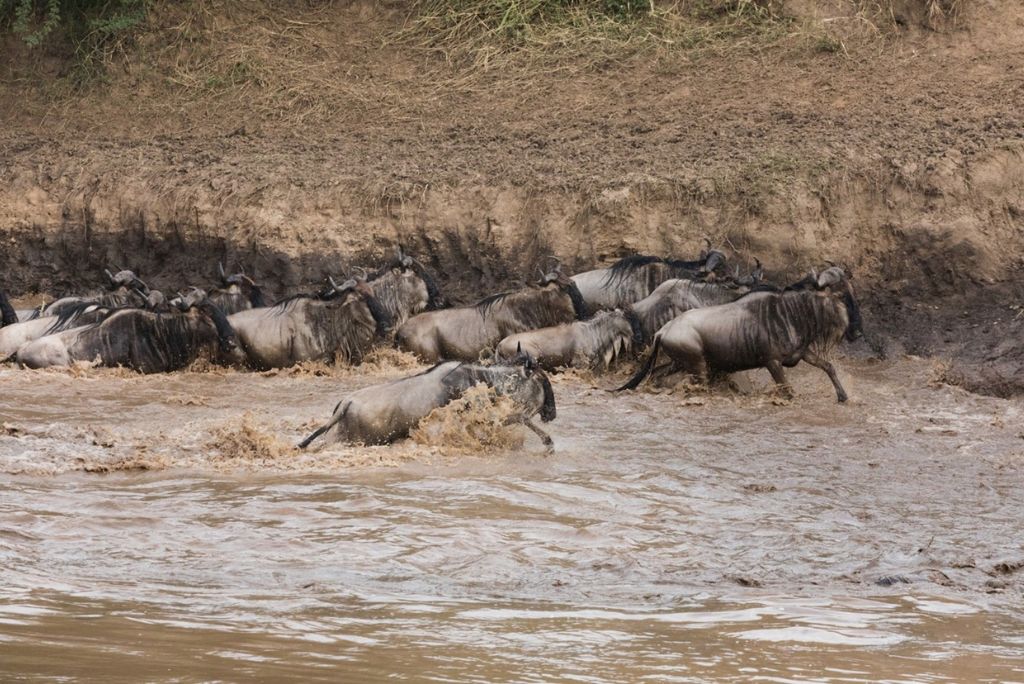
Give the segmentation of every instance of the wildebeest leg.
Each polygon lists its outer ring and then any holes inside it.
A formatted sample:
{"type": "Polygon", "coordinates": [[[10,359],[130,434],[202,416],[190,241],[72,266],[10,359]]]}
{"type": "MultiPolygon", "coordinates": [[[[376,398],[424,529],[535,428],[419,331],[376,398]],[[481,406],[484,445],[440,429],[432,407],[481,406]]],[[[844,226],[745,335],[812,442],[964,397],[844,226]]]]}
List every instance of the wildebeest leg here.
{"type": "Polygon", "coordinates": [[[768,361],[767,367],[773,379],[786,397],[791,398],[794,393],[792,388],[789,384],[781,364],[778,360],[768,361]]]}
{"type": "Polygon", "coordinates": [[[535,433],[542,441],[548,453],[554,453],[554,444],[552,438],[545,432],[528,419],[522,421],[523,425],[535,433]]]}
{"type": "Polygon", "coordinates": [[[801,359],[811,365],[819,368],[826,372],[836,391],[838,402],[842,403],[848,400],[848,396],[838,378],[834,365],[826,359],[811,351],[806,351],[801,359]]]}

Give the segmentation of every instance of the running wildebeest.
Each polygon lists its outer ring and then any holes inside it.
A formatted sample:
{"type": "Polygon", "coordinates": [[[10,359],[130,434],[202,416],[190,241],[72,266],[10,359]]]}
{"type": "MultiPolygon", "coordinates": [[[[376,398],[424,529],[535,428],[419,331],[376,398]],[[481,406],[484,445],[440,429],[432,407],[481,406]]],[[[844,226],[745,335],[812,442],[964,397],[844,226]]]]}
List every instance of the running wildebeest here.
{"type": "Polygon", "coordinates": [[[664,326],[656,333],[649,357],[640,369],[619,391],[636,387],[654,370],[660,352],[664,350],[671,360],[670,372],[686,371],[706,383],[709,371],[728,373],[758,368],[767,368],[775,381],[788,394],[792,393],[783,369],[804,361],[823,370],[830,377],[840,403],[848,399],[831,361],[834,349],[844,337],[852,341],[862,334],[860,313],[851,285],[842,268],[833,266],[781,292],[755,291],[731,303],[687,311],[664,326]]]}
{"type": "Polygon", "coordinates": [[[227,276],[222,263],[218,263],[218,277],[221,284],[209,293],[209,298],[225,315],[229,316],[240,311],[265,307],[266,305],[261,288],[249,277],[243,273],[227,276]]]}
{"type": "Polygon", "coordinates": [[[406,253],[400,245],[394,259],[377,271],[364,276],[374,296],[388,314],[393,326],[397,329],[412,316],[425,311],[431,311],[444,308],[445,303],[435,281],[422,264],[406,253]]]}
{"type": "Polygon", "coordinates": [[[208,299],[202,290],[194,289],[183,301],[179,312],[162,314],[133,308],[117,310],[100,322],[49,335],[24,345],[17,353],[17,362],[27,368],[42,368],[54,366],[69,366],[77,361],[102,366],[122,366],[144,373],[167,372],[183,368],[205,354],[214,359],[235,349],[235,336],[225,316],[208,299]]]}
{"type": "Polygon", "coordinates": [[[640,330],[634,326],[636,321],[620,310],[600,312],[590,319],[511,335],[501,340],[496,350],[496,358],[501,359],[512,359],[520,353],[528,353],[544,370],[552,370],[561,367],[596,368],[606,369],[618,359],[629,354],[639,340],[640,330]]]}
{"type": "Polygon", "coordinates": [[[575,275],[572,279],[576,284],[589,310],[594,311],[606,309],[624,308],[650,295],[657,286],[671,278],[693,279],[706,278],[721,271],[725,264],[725,255],[720,251],[711,249],[708,241],[708,249],[702,251],[699,258],[693,261],[666,259],[660,257],[636,255],[621,259],[610,267],[588,271],[575,275]]]}
{"type": "Polygon", "coordinates": [[[269,307],[238,312],[228,318],[236,333],[245,364],[260,370],[292,366],[299,362],[316,360],[329,361],[341,360],[354,364],[359,363],[378,337],[382,337],[390,326],[388,315],[365,282],[352,279],[338,286],[332,279],[329,289],[318,295],[297,295],[269,307]]]}
{"type": "Polygon", "coordinates": [[[0,328],[1,328],[19,323],[19,316],[11,304],[3,291],[0,291],[0,328]]]}
{"type": "Polygon", "coordinates": [[[448,404],[476,385],[484,384],[494,389],[498,395],[511,398],[520,411],[508,421],[521,423],[538,435],[549,450],[553,449],[552,438],[530,421],[539,411],[542,421],[549,422],[556,417],[555,399],[550,380],[525,353],[514,364],[487,366],[473,365],[454,361],[441,363],[419,374],[354,392],[336,406],[330,421],[301,442],[298,448],[305,448],[324,433],[329,444],[341,441],[369,444],[387,444],[407,436],[433,410],[448,404]]]}
{"type": "Polygon", "coordinates": [[[491,295],[474,305],[422,313],[410,319],[397,331],[396,342],[399,347],[416,354],[425,361],[454,360],[477,361],[482,351],[492,349],[504,338],[512,334],[585,319],[586,307],[574,283],[562,273],[560,263],[536,283],[520,290],[491,295]]]}

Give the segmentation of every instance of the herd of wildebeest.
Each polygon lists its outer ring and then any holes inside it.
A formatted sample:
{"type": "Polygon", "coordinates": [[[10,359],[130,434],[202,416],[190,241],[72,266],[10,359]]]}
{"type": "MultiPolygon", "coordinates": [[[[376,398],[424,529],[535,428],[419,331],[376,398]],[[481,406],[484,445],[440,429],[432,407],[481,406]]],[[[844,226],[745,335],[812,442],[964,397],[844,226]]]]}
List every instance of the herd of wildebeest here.
{"type": "Polygon", "coordinates": [[[0,291],[0,361],[32,369],[79,364],[130,368],[145,374],[183,369],[199,359],[262,371],[312,361],[358,364],[375,345],[393,345],[435,365],[416,375],[358,390],[339,403],[329,421],[300,444],[303,449],[326,432],[327,440],[383,444],[406,436],[426,415],[482,383],[511,400],[517,411],[511,419],[533,430],[550,449],[552,439],[530,420],[539,413],[545,423],[555,418],[555,398],[545,371],[574,366],[602,370],[647,354],[636,373],[619,390],[634,389],[649,376],[683,372],[704,383],[710,375],[765,367],[783,392],[791,392],[783,369],[804,361],[825,371],[842,403],[847,397],[830,359],[842,338],[853,340],[862,333],[859,310],[847,272],[832,263],[785,287],[765,281],[760,263],[747,276],[727,266],[726,255],[709,244],[694,261],[649,256],[628,256],[607,267],[567,276],[557,258],[544,260],[538,280],[519,290],[494,294],[468,306],[449,306],[426,267],[402,250],[376,271],[359,269],[340,285],[329,276],[321,289],[268,304],[258,284],[244,273],[229,275],[219,265],[217,286],[208,291],[193,286],[169,299],[149,287],[130,270],[107,271],[107,292],[64,297],[32,310],[16,310],[0,291]]]}

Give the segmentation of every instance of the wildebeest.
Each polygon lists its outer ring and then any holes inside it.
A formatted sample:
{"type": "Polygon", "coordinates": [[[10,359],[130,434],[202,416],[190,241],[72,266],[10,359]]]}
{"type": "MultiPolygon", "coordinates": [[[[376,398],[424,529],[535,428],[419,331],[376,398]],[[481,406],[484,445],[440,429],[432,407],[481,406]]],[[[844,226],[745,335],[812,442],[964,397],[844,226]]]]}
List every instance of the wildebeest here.
{"type": "Polygon", "coordinates": [[[685,371],[706,382],[709,371],[729,373],[757,368],[767,368],[775,382],[791,394],[783,368],[794,366],[802,360],[825,371],[835,388],[839,402],[847,401],[847,397],[831,361],[833,351],[843,337],[851,341],[862,334],[860,312],[850,283],[841,267],[831,267],[781,292],[755,291],[731,303],[688,311],[668,323],[657,332],[650,355],[639,371],[620,390],[636,388],[655,368],[659,354],[663,349],[671,360],[671,371],[685,371]]]}
{"type": "Polygon", "coordinates": [[[0,291],[0,328],[1,328],[19,323],[19,317],[12,305],[10,304],[6,294],[2,291],[0,291]]]}
{"type": "Polygon", "coordinates": [[[182,302],[182,311],[171,313],[158,313],[132,308],[118,310],[99,322],[40,338],[23,346],[17,353],[17,360],[23,367],[40,368],[71,365],[77,361],[103,366],[122,366],[144,373],[166,372],[184,368],[201,356],[208,355],[212,358],[229,353],[235,348],[235,336],[225,316],[208,299],[203,291],[196,289],[182,302]]]}
{"type": "Polygon", "coordinates": [[[425,361],[454,360],[477,361],[482,351],[492,349],[504,338],[512,334],[556,325],[586,318],[586,307],[574,283],[563,273],[560,265],[544,275],[538,282],[520,290],[493,295],[482,300],[475,305],[422,313],[410,319],[397,331],[396,342],[399,347],[416,354],[425,361]]]}
{"type": "Polygon", "coordinates": [[[218,263],[218,276],[220,283],[218,287],[212,290],[209,294],[210,301],[220,309],[225,315],[229,316],[240,311],[256,308],[266,307],[266,303],[261,289],[251,278],[243,273],[239,273],[228,276],[225,271],[222,263],[218,263]]]}
{"type": "Polygon", "coordinates": [[[727,286],[722,284],[680,279],[670,279],[658,286],[651,294],[627,309],[627,314],[634,317],[641,330],[642,344],[646,345],[652,340],[655,333],[664,325],[684,312],[692,309],[723,304],[734,301],[750,290],[748,286],[727,286]]]}
{"type": "Polygon", "coordinates": [[[330,421],[301,442],[298,448],[304,448],[326,432],[328,443],[341,441],[369,444],[386,444],[408,436],[411,430],[432,411],[458,398],[469,389],[481,383],[493,388],[497,394],[511,398],[519,410],[509,422],[520,422],[538,435],[549,450],[553,448],[551,437],[530,421],[539,411],[542,421],[549,422],[556,417],[555,397],[550,382],[527,355],[522,355],[515,364],[487,366],[473,365],[454,361],[441,363],[419,374],[354,392],[336,406],[330,421]]]}
{"type": "Polygon", "coordinates": [[[618,359],[629,354],[633,348],[640,340],[640,331],[623,311],[601,311],[590,319],[511,335],[501,340],[496,350],[496,358],[501,359],[512,359],[521,352],[528,353],[545,371],[561,367],[600,368],[606,369],[618,359]]]}
{"type": "Polygon", "coordinates": [[[722,270],[725,264],[725,255],[721,252],[710,248],[709,242],[709,249],[702,251],[697,260],[687,261],[640,255],[625,257],[609,267],[583,272],[572,277],[579,289],[589,310],[593,311],[607,309],[624,308],[650,295],[657,286],[671,278],[691,279],[708,277],[722,270]]]}
{"type": "Polygon", "coordinates": [[[425,311],[431,311],[444,308],[445,303],[436,283],[425,267],[399,247],[395,258],[378,270],[365,276],[366,281],[376,299],[388,314],[393,326],[397,328],[403,324],[412,316],[425,311]]]}
{"type": "Polygon", "coordinates": [[[338,286],[332,279],[330,288],[318,295],[297,295],[269,307],[238,312],[227,318],[235,331],[247,365],[261,370],[291,366],[302,361],[342,361],[358,364],[377,338],[381,337],[390,326],[389,317],[365,282],[352,279],[338,286]]]}
{"type": "Polygon", "coordinates": [[[97,322],[108,316],[112,309],[88,302],[81,301],[71,305],[61,306],[61,314],[43,316],[17,323],[0,329],[0,361],[6,360],[16,353],[23,345],[40,338],[77,327],[97,322]]]}

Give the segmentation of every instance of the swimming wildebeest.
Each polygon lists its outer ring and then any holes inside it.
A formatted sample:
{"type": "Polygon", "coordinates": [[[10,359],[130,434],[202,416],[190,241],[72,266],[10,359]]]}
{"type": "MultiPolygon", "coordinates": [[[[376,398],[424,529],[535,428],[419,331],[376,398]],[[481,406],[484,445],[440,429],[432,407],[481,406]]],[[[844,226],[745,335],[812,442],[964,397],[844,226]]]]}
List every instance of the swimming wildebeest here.
{"type": "Polygon", "coordinates": [[[215,305],[227,316],[244,310],[265,307],[266,305],[261,288],[249,277],[243,273],[239,273],[228,276],[225,271],[222,263],[218,263],[218,278],[221,284],[209,293],[209,299],[215,305]]]}
{"type": "Polygon", "coordinates": [[[247,365],[261,370],[291,366],[302,361],[344,361],[348,363],[359,363],[363,356],[391,325],[388,316],[365,282],[351,279],[339,286],[331,280],[329,289],[317,295],[298,295],[282,301],[271,307],[247,310],[233,314],[228,319],[236,334],[247,365]]]}
{"type": "Polygon", "coordinates": [[[400,348],[415,353],[426,362],[434,362],[444,359],[476,361],[484,350],[492,349],[504,338],[512,334],[585,319],[586,308],[574,283],[563,273],[560,264],[543,276],[540,281],[521,290],[502,293],[485,298],[475,305],[422,313],[410,319],[396,333],[396,343],[400,348]]]}
{"type": "Polygon", "coordinates": [[[400,245],[394,259],[378,270],[364,277],[375,298],[387,313],[395,329],[402,325],[412,316],[425,311],[431,311],[444,308],[445,303],[435,281],[422,264],[406,253],[400,245]]]}
{"type": "Polygon", "coordinates": [[[225,316],[208,299],[202,290],[194,289],[182,300],[181,311],[170,313],[158,313],[132,308],[117,310],[100,322],[40,338],[23,346],[17,353],[17,360],[23,367],[40,368],[55,366],[68,366],[78,361],[101,366],[122,366],[144,373],[166,372],[183,368],[205,354],[211,358],[230,353],[235,347],[235,336],[225,316]]]}
{"type": "Polygon", "coordinates": [[[664,326],[656,333],[650,355],[639,371],[618,390],[634,389],[654,370],[660,352],[664,350],[671,360],[670,372],[685,371],[706,382],[709,371],[728,373],[758,368],[767,368],[775,382],[791,394],[783,368],[794,366],[802,360],[825,371],[835,388],[839,402],[848,400],[831,361],[834,349],[843,337],[852,341],[862,334],[860,313],[851,285],[841,267],[832,267],[781,292],[755,291],[731,303],[687,311],[664,326]]]}
{"type": "Polygon", "coordinates": [[[693,279],[706,278],[722,270],[725,263],[725,256],[722,252],[711,249],[709,241],[709,249],[702,251],[699,258],[693,261],[666,259],[660,257],[637,255],[623,258],[610,267],[588,271],[576,275],[571,279],[576,283],[589,311],[618,308],[622,309],[650,295],[657,286],[671,278],[693,279]]]}
{"type": "Polygon", "coordinates": [[[501,340],[496,350],[496,358],[501,359],[511,359],[523,352],[530,354],[544,370],[551,370],[561,367],[596,368],[606,369],[618,359],[629,354],[639,339],[640,331],[626,313],[617,310],[600,312],[590,319],[511,335],[501,340]]]}
{"type": "Polygon", "coordinates": [[[490,366],[475,365],[452,361],[439,364],[420,374],[383,384],[369,387],[354,392],[336,406],[330,421],[300,443],[298,448],[304,448],[326,432],[328,444],[340,441],[369,444],[386,444],[408,436],[411,430],[433,410],[448,404],[476,385],[484,384],[494,389],[498,395],[511,398],[519,410],[508,422],[519,422],[537,434],[549,450],[553,448],[552,438],[530,421],[539,411],[542,421],[549,422],[556,417],[555,397],[548,377],[524,353],[515,363],[490,366]]]}

